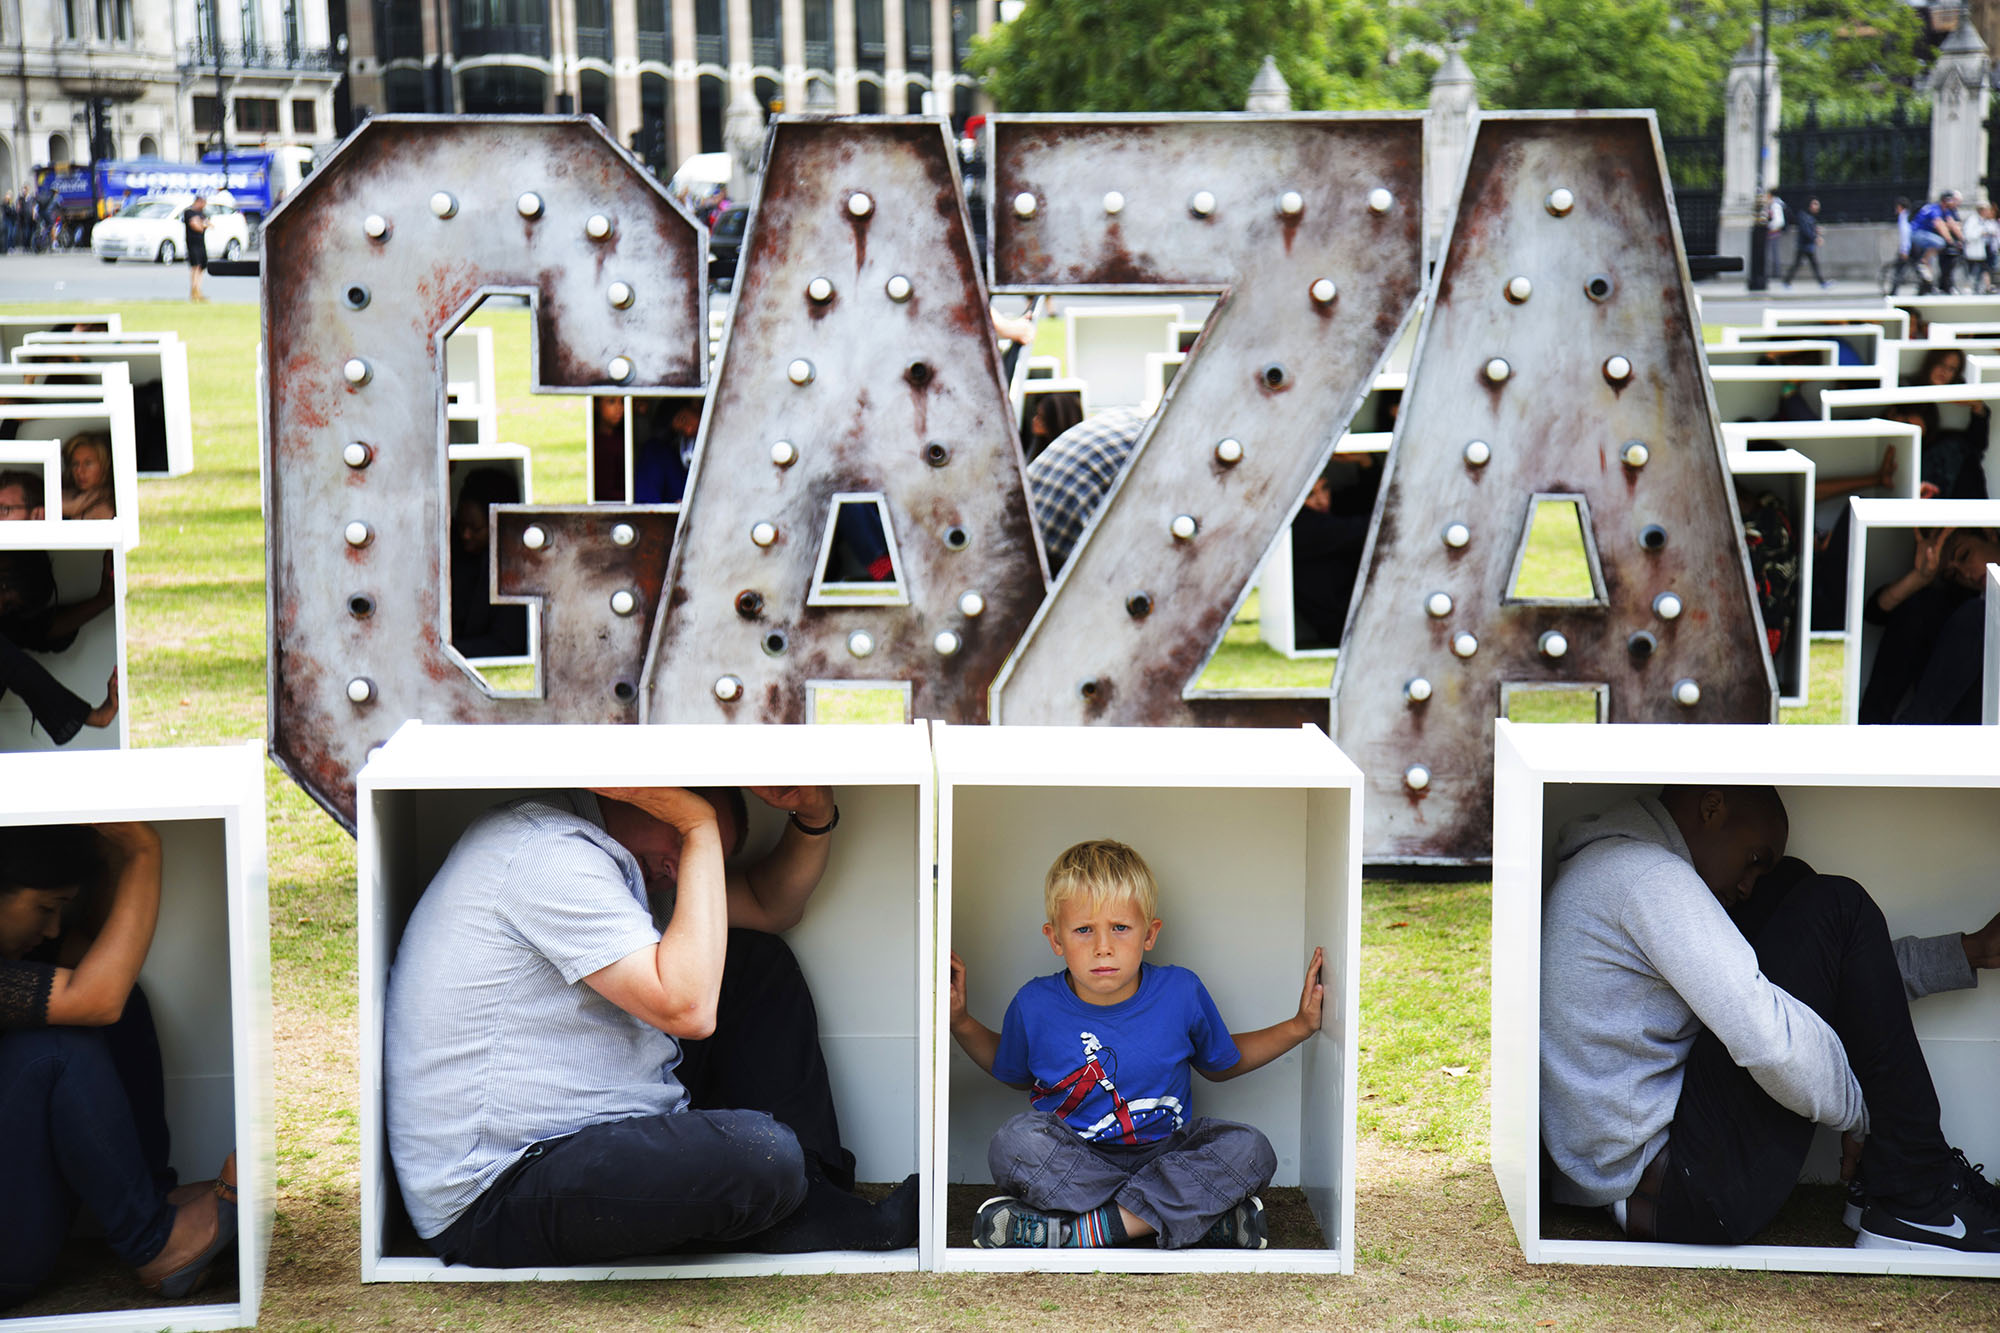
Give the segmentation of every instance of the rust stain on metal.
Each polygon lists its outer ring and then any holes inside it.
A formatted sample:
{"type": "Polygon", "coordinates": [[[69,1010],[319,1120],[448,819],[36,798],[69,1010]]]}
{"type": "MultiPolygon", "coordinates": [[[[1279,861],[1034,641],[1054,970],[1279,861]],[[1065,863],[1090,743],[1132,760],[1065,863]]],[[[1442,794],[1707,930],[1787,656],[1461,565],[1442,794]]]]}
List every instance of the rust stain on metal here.
{"type": "Polygon", "coordinates": [[[1480,122],[1452,235],[1429,303],[1364,566],[1335,678],[1337,740],[1368,776],[1363,851],[1368,860],[1454,863],[1484,860],[1491,850],[1492,719],[1501,712],[1503,685],[1608,687],[1607,721],[1771,722],[1776,699],[1677,249],[1651,116],[1495,117],[1480,122]],[[1603,602],[1578,606],[1505,599],[1535,494],[1583,496],[1601,568],[1603,602]],[[1681,594],[1688,611],[1676,622],[1655,616],[1651,599],[1667,589],[1681,594]],[[1607,458],[1635,438],[1652,450],[1643,470],[1607,458]],[[1621,385],[1607,379],[1603,364],[1613,354],[1646,368],[1621,385]],[[1470,526],[1472,542],[1449,556],[1439,534],[1452,521],[1470,526]],[[1532,278],[1533,296],[1518,306],[1505,300],[1504,285],[1516,273],[1532,278]],[[1701,701],[1691,708],[1676,702],[1672,687],[1684,677],[1697,681],[1701,701]],[[1427,703],[1406,702],[1403,684],[1418,675],[1433,683],[1427,703]],[[1612,294],[1592,302],[1584,283],[1595,272],[1613,276],[1612,294]],[[1416,801],[1402,774],[1420,762],[1432,777],[1416,801]],[[1541,635],[1553,629],[1566,637],[1567,651],[1555,659],[1541,652],[1541,635]],[[1474,438],[1490,442],[1490,461],[1468,467],[1463,449],[1474,438]],[[1641,628],[1657,638],[1650,656],[1633,657],[1626,643],[1641,628]],[[1483,365],[1499,355],[1513,372],[1502,385],[1485,381],[1483,365]],[[1453,609],[1442,621],[1426,613],[1427,596],[1446,591],[1453,609]],[[1546,202],[1556,188],[1571,190],[1574,207],[1559,216],[1546,202]],[[1470,658],[1451,651],[1459,632],[1477,637],[1470,658]],[[1641,539],[1656,524],[1667,542],[1651,549],[1641,539]],[[1464,393],[1467,376],[1488,384],[1485,396],[1464,393]]]}
{"type": "Polygon", "coordinates": [[[963,722],[986,721],[988,685],[1044,594],[1044,575],[991,328],[947,135],[936,120],[894,118],[850,122],[778,118],[768,139],[764,190],[743,245],[728,356],[720,372],[667,583],[673,612],[654,629],[644,685],[645,721],[804,722],[808,680],[908,681],[914,715],[963,722]],[[814,603],[812,590],[835,493],[882,494],[907,602],[863,595],[814,603]],[[850,250],[856,263],[843,301],[815,315],[805,289],[831,256],[850,250]],[[762,597],[761,618],[747,621],[734,604],[746,588],[762,597]],[[798,456],[788,467],[772,463],[772,443],[791,441],[798,456]],[[912,300],[899,304],[886,293],[896,275],[912,283],[912,300]],[[715,684],[727,675],[743,683],[736,698],[718,700],[715,684]],[[864,227],[847,206],[857,192],[873,201],[864,227]],[[793,383],[787,368],[800,359],[814,367],[808,384],[793,383]],[[769,546],[755,545],[749,534],[761,522],[779,534],[769,546]],[[959,598],[971,591],[984,600],[977,616],[964,615],[959,598]],[[932,441],[949,450],[942,467],[925,460],[932,441]]]}
{"type": "Polygon", "coordinates": [[[997,201],[1030,193],[1040,202],[1030,218],[997,208],[992,239],[996,287],[1058,293],[1144,286],[1220,293],[1221,299],[1127,470],[996,686],[996,717],[1006,723],[1161,725],[1328,725],[1326,689],[1281,696],[1194,695],[1193,686],[1264,553],[1279,537],[1367,388],[1420,291],[1422,234],[1421,119],[1409,116],[1303,115],[1283,118],[1169,117],[994,118],[990,172],[997,201]],[[1322,276],[1338,285],[1333,318],[1301,296],[1322,276]],[[1244,442],[1244,458],[1226,471],[1213,466],[1214,445],[1226,435],[1244,442]],[[1167,525],[1179,513],[1198,518],[1194,540],[1173,539],[1167,525]],[[1154,609],[1135,619],[1123,606],[1134,589],[1148,589],[1154,609]],[[1368,209],[1367,194],[1379,185],[1399,202],[1384,214],[1368,209]],[[1273,205],[1288,191],[1298,191],[1303,208],[1291,219],[1273,205]],[[1104,213],[1104,194],[1115,189],[1125,200],[1115,218],[1104,213]],[[1206,217],[1191,206],[1204,191],[1215,199],[1206,217]]]}
{"type": "MultiPolygon", "coordinates": [[[[543,722],[631,719],[637,701],[606,694],[607,677],[639,678],[651,601],[643,615],[619,618],[602,598],[549,612],[561,633],[544,637],[539,698],[495,698],[445,648],[445,427],[437,341],[485,290],[533,293],[541,361],[534,369],[537,389],[635,392],[702,389],[707,361],[702,230],[587,117],[378,117],[369,120],[266,222],[263,308],[268,396],[264,426],[269,484],[267,555],[272,669],[270,744],[274,759],[351,830],[355,776],[368,751],[408,718],[543,722]],[[632,281],[640,299],[622,311],[603,298],[608,281],[632,281]],[[525,188],[543,196],[542,217],[524,225],[514,201],[525,188]],[[616,354],[636,361],[634,382],[614,387],[605,369],[616,354]],[[341,529],[358,517],[375,532],[366,548],[348,547],[341,529]],[[349,385],[341,364],[356,355],[370,362],[368,383],[349,385]],[[583,224],[595,212],[615,220],[611,238],[590,240],[583,224]],[[352,441],[373,447],[366,467],[349,468],[341,452],[352,441]],[[372,701],[357,706],[346,691],[354,677],[373,682],[372,701]],[[349,613],[348,598],[365,591],[375,602],[365,619],[349,613]],[[342,297],[352,285],[368,287],[374,298],[355,310],[342,297]],[[457,203],[449,218],[430,207],[438,191],[457,203]],[[363,228],[370,215],[384,219],[386,235],[372,239],[363,228]]],[[[658,589],[665,548],[650,563],[631,547],[599,551],[574,579],[621,576],[648,597],[658,589]]],[[[603,506],[592,521],[616,522],[622,510],[603,506]]],[[[656,521],[643,509],[626,517],[634,526],[656,521]]]]}

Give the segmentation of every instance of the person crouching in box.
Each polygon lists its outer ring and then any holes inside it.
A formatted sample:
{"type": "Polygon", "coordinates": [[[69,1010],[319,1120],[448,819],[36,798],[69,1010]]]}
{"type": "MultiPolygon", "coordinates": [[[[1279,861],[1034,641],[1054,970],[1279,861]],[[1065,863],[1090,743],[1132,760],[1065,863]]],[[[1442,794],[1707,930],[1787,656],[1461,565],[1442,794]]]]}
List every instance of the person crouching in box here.
{"type": "Polygon", "coordinates": [[[1119,842],[1099,840],[1077,844],[1060,854],[1045,877],[1046,936],[1065,968],[1021,987],[996,1034],[967,1012],[964,962],[951,956],[950,1026],[954,1039],[970,1058],[1003,1084],[1029,1091],[1032,1107],[1004,1124],[989,1145],[989,1165],[1003,1194],[981,1205],[973,1233],[980,1248],[1108,1246],[1152,1236],[1163,1249],[1208,1246],[1265,1248],[1268,1224],[1257,1192],[1269,1185],[1277,1165],[1267,1136],[1252,1126],[1190,1115],[1190,1066],[1212,1081],[1231,1079],[1261,1067],[1302,1043],[1322,1027],[1322,950],[1314,949],[1295,1016],[1254,1032],[1231,1035],[1200,979],[1188,969],[1142,962],[1160,934],[1157,882],[1139,853],[1119,842]]]}

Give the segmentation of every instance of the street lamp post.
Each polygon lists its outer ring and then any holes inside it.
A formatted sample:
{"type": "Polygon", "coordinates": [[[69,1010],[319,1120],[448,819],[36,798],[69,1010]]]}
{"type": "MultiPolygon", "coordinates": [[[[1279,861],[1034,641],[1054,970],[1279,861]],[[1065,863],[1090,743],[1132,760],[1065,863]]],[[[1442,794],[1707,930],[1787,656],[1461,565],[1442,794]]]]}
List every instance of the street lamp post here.
{"type": "MultiPolygon", "coordinates": [[[[1755,132],[1754,200],[1761,201],[1765,195],[1770,55],[1769,37],[1770,17],[1770,0],[1762,0],[1758,45],[1758,89],[1755,132]]],[[[1765,291],[1769,285],[1766,264],[1768,223],[1766,214],[1753,206],[1747,284],[1749,291],[1765,291]]]]}

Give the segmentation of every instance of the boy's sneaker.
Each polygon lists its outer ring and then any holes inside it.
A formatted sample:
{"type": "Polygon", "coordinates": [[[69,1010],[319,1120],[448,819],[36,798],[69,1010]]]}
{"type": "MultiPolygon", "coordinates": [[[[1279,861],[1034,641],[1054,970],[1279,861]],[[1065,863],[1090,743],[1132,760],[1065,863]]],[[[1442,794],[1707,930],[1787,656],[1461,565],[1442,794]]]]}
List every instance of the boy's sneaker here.
{"type": "Polygon", "coordinates": [[[1880,1198],[1871,1199],[1861,1218],[1855,1246],[1862,1248],[1955,1250],[1976,1253],[2000,1253],[2000,1212],[1975,1194],[1972,1182],[1959,1174],[1948,1184],[1937,1188],[1925,1197],[1916,1197],[1893,1203],[1880,1198]]]}
{"type": "Polygon", "coordinates": [[[1059,1248],[1062,1243],[1063,1220],[1059,1217],[1036,1209],[1011,1196],[996,1196],[983,1203],[977,1213],[973,1234],[973,1245],[979,1248],[1059,1248]]]}
{"type": "Polygon", "coordinates": [[[1263,1249],[1268,1245],[1268,1220],[1261,1200],[1253,1195],[1227,1212],[1213,1224],[1200,1243],[1205,1247],[1263,1249]]]}

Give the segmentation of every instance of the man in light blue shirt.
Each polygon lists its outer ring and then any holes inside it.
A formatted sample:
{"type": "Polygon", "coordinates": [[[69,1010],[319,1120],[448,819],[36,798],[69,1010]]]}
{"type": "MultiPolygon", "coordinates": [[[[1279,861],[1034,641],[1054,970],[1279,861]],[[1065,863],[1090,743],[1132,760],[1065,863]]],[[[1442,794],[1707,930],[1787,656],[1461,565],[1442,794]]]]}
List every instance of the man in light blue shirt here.
{"type": "Polygon", "coordinates": [[[825,868],[838,809],[826,787],[752,788],[759,799],[791,813],[788,828],[770,854],[744,869],[724,867],[746,827],[741,794],[646,787],[551,793],[496,806],[469,825],[411,915],[391,971],[385,1023],[385,1093],[391,1157],[417,1233],[445,1260],[498,1268],[593,1263],[717,1241],[768,1252],[905,1247],[915,1242],[915,1179],[877,1206],[853,1196],[853,1158],[841,1148],[811,994],[779,932],[797,923],[825,868]]]}

